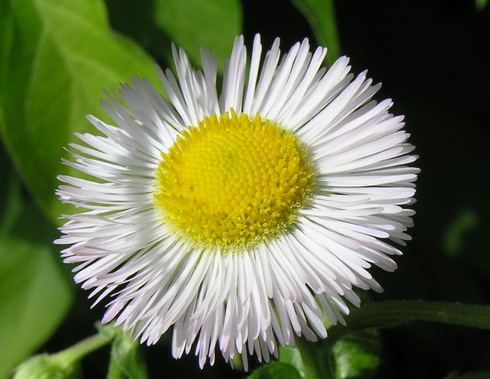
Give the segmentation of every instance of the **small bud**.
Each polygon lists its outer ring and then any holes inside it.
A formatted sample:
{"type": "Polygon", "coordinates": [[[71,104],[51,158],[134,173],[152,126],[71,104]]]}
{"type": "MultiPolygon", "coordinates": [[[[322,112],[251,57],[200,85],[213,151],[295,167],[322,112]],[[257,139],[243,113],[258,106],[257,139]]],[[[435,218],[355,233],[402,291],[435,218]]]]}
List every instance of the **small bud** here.
{"type": "Polygon", "coordinates": [[[70,362],[65,362],[57,355],[41,354],[32,357],[20,364],[15,370],[13,378],[16,379],[66,379],[75,377],[78,367],[78,363],[70,362]]]}

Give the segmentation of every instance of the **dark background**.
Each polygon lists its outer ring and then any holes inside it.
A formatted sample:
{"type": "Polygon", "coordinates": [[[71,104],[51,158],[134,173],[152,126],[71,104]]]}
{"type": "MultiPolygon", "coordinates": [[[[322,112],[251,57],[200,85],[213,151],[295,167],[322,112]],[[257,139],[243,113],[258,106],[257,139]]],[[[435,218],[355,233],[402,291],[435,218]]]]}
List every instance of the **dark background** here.
{"type": "MultiPolygon", "coordinates": [[[[350,57],[354,74],[369,68],[369,76],[384,85],[376,99],[394,98],[393,113],[406,115],[407,128],[412,134],[411,142],[417,146],[416,152],[420,157],[416,164],[422,169],[418,182],[416,226],[411,231],[413,239],[403,251],[405,256],[396,258],[400,268],[393,274],[374,269],[375,276],[385,289],[385,293],[373,296],[376,301],[395,299],[418,299],[485,304],[490,304],[490,203],[489,199],[490,125],[488,114],[490,106],[490,9],[477,10],[473,1],[459,0],[403,0],[399,1],[337,0],[335,4],[342,53],[350,57]],[[460,219],[468,223],[452,244],[448,232],[460,219]]],[[[382,331],[382,362],[375,378],[442,378],[452,372],[464,373],[470,371],[490,370],[490,332],[461,327],[422,323],[382,331]]],[[[307,22],[288,0],[242,0],[244,15],[244,33],[249,46],[255,33],[261,33],[265,51],[276,36],[281,37],[283,51],[306,36],[316,45],[307,22]]],[[[230,370],[218,355],[215,367],[207,367],[202,373],[197,367],[197,359],[191,355],[177,361],[172,359],[167,337],[160,344],[145,350],[152,378],[176,378],[193,377],[222,378],[244,377],[243,373],[230,370]]],[[[59,350],[93,333],[93,322],[102,316],[102,306],[92,311],[85,292],[81,292],[66,322],[43,350],[54,351],[59,350]]],[[[101,354],[97,354],[83,367],[87,378],[103,377],[106,363],[99,362],[101,354]]]]}
{"type": "MultiPolygon", "coordinates": [[[[411,231],[413,239],[404,250],[404,256],[396,259],[400,267],[394,274],[375,270],[376,276],[385,289],[385,294],[375,295],[375,300],[402,299],[418,299],[488,304],[490,299],[490,250],[489,243],[490,221],[489,179],[490,163],[490,10],[488,6],[483,11],[477,10],[473,0],[428,0],[378,1],[336,0],[335,4],[342,54],[349,56],[355,74],[367,68],[371,77],[384,85],[377,98],[394,98],[393,113],[406,115],[407,128],[412,134],[411,141],[417,146],[416,153],[421,156],[416,164],[422,169],[418,182],[415,227],[411,231]],[[459,248],[448,246],[448,230],[456,220],[467,217],[471,226],[461,233],[459,248]]],[[[463,373],[490,369],[490,332],[460,327],[421,323],[382,332],[382,362],[375,378],[441,378],[452,372],[463,373]]],[[[256,31],[268,36],[280,35],[285,49],[296,41],[311,35],[308,25],[289,2],[281,1],[261,2],[262,12],[256,1],[245,1],[245,32],[249,40],[256,31]],[[277,10],[287,5],[287,14],[279,14],[277,10]]]]}

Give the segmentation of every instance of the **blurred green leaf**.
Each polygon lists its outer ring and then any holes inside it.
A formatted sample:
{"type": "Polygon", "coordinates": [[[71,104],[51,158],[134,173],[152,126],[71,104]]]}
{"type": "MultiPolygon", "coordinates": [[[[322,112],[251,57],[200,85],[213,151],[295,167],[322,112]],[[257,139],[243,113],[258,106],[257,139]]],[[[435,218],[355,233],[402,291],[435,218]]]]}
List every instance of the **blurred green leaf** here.
{"type": "Polygon", "coordinates": [[[101,0],[0,0],[0,112],[3,116],[0,127],[3,138],[18,168],[40,205],[55,221],[64,208],[53,194],[57,184],[56,174],[70,174],[70,169],[61,166],[60,159],[65,153],[62,148],[75,139],[72,132],[95,131],[84,117],[87,113],[106,118],[98,103],[104,89],[116,89],[120,82],[127,82],[132,75],[156,78],[153,67],[153,61],[136,45],[111,31],[108,25],[104,4],[101,0]]]}
{"type": "Polygon", "coordinates": [[[279,361],[282,363],[288,364],[296,369],[301,377],[304,378],[305,373],[305,369],[303,359],[300,350],[289,346],[280,347],[279,352],[279,361]]]}
{"type": "Polygon", "coordinates": [[[3,348],[0,357],[0,378],[6,378],[12,368],[42,344],[52,333],[62,320],[67,311],[72,299],[69,283],[63,275],[56,261],[56,252],[51,247],[51,235],[44,230],[44,226],[49,225],[33,204],[28,203],[22,204],[19,182],[13,178],[9,186],[10,190],[2,205],[4,212],[3,221],[0,225],[0,344],[3,348]]]}
{"type": "Polygon", "coordinates": [[[326,58],[327,65],[332,65],[335,60],[340,56],[340,43],[337,30],[333,0],[291,0],[296,7],[300,10],[308,21],[312,29],[318,44],[329,48],[326,58]]]}
{"type": "Polygon", "coordinates": [[[488,2],[488,0],[475,0],[476,6],[479,10],[483,10],[487,4],[488,2]]]}
{"type": "Polygon", "coordinates": [[[171,54],[171,41],[168,37],[155,22],[155,0],[145,1],[123,0],[104,0],[107,8],[111,26],[120,33],[132,39],[142,46],[148,52],[154,57],[160,61],[165,61],[171,54]]]}
{"type": "Polygon", "coordinates": [[[3,237],[0,241],[0,344],[3,348],[0,357],[0,378],[5,377],[12,368],[24,358],[30,354],[49,337],[62,320],[71,302],[71,295],[67,281],[63,278],[55,262],[56,253],[47,246],[39,245],[16,239],[3,237]]]}
{"type": "MultiPolygon", "coordinates": [[[[14,226],[22,209],[21,188],[18,178],[15,178],[9,171],[7,167],[2,167],[0,170],[0,175],[5,184],[0,187],[0,213],[1,217],[0,222],[0,238],[6,237],[14,226]]],[[[8,159],[4,156],[4,152],[0,144],[0,162],[3,158],[5,163],[8,159]]]]}
{"type": "Polygon", "coordinates": [[[447,229],[446,233],[444,237],[443,246],[443,251],[449,256],[454,256],[460,254],[464,246],[463,239],[464,234],[469,231],[475,228],[478,224],[478,217],[475,211],[469,210],[461,210],[457,216],[451,223],[447,229]]]}
{"type": "Polygon", "coordinates": [[[224,59],[229,56],[235,37],[242,33],[242,17],[240,4],[239,0],[155,0],[155,21],[159,26],[178,47],[183,47],[194,64],[200,64],[200,48],[210,49],[214,57],[218,58],[218,67],[222,71],[224,59]]]}
{"type": "Polygon", "coordinates": [[[373,329],[369,329],[360,332],[348,335],[336,343],[333,348],[333,353],[335,364],[335,378],[339,379],[360,378],[372,378],[375,372],[380,363],[380,350],[379,333],[373,329]]]}
{"type": "Polygon", "coordinates": [[[290,379],[301,379],[302,377],[296,369],[291,365],[286,363],[280,362],[273,362],[259,368],[252,373],[248,378],[251,379],[281,379],[285,378],[290,379]]]}

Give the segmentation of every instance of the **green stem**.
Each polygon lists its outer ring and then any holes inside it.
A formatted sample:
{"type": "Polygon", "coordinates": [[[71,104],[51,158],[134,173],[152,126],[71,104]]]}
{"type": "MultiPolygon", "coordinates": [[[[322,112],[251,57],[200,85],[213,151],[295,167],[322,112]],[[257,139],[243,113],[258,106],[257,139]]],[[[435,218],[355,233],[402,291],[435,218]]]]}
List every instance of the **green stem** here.
{"type": "Polygon", "coordinates": [[[338,34],[333,0],[291,0],[295,5],[303,14],[309,22],[318,44],[328,47],[328,53],[326,59],[327,65],[331,66],[340,55],[340,43],[338,34]]]}
{"type": "Polygon", "coordinates": [[[356,310],[346,319],[347,327],[340,326],[332,327],[329,331],[329,337],[327,340],[332,346],[337,341],[347,334],[364,329],[375,328],[389,328],[407,324],[414,321],[423,321],[434,322],[479,328],[484,329],[490,329],[490,306],[443,302],[432,302],[417,300],[415,301],[390,301],[367,304],[356,310]]]}
{"type": "MultiPolygon", "coordinates": [[[[406,325],[411,322],[418,321],[433,322],[479,328],[484,329],[490,329],[490,306],[482,305],[474,305],[444,302],[431,302],[419,300],[411,301],[390,301],[365,304],[361,308],[353,310],[351,314],[346,318],[347,326],[335,326],[330,328],[328,338],[323,342],[325,351],[331,351],[336,342],[351,333],[367,329],[376,329],[389,328],[406,325]]],[[[332,355],[328,355],[326,365],[328,373],[333,373],[335,369],[335,365],[332,355]]]]}
{"type": "Polygon", "coordinates": [[[322,349],[318,349],[318,346],[313,343],[307,341],[303,338],[296,338],[295,340],[296,346],[300,353],[302,362],[302,377],[309,379],[329,379],[332,377],[331,372],[329,372],[327,364],[326,364],[322,349]]]}
{"type": "Polygon", "coordinates": [[[58,364],[58,367],[68,367],[78,362],[87,355],[96,350],[110,343],[112,339],[111,336],[99,334],[90,337],[85,339],[79,342],[71,347],[64,350],[60,352],[51,355],[51,359],[58,364]]]}
{"type": "Polygon", "coordinates": [[[411,322],[417,321],[434,322],[486,329],[490,330],[490,306],[482,305],[473,305],[444,302],[432,302],[417,300],[415,301],[390,301],[364,304],[361,308],[352,310],[351,314],[346,319],[346,325],[331,326],[328,330],[328,338],[316,343],[311,343],[302,338],[296,338],[297,349],[290,349],[284,348],[281,352],[281,361],[295,367],[304,379],[330,379],[336,377],[337,368],[333,353],[334,345],[340,340],[348,335],[362,330],[388,328],[405,325],[411,322]]]}
{"type": "Polygon", "coordinates": [[[124,378],[123,373],[119,364],[111,357],[109,365],[107,379],[122,379],[124,378]]]}
{"type": "Polygon", "coordinates": [[[127,377],[137,379],[148,379],[148,374],[146,368],[145,362],[140,353],[139,344],[133,340],[131,336],[125,335],[120,328],[114,328],[113,325],[108,325],[100,328],[101,333],[114,333],[115,337],[112,343],[107,379],[122,379],[127,377]]]}

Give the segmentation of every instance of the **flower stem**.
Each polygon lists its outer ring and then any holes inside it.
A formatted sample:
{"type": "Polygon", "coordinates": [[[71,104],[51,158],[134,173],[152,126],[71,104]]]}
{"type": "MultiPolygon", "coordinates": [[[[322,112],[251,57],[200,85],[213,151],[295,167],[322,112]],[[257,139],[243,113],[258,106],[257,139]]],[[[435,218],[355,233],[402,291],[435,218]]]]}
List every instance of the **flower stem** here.
{"type": "Polygon", "coordinates": [[[296,346],[300,353],[302,362],[301,369],[302,377],[310,379],[328,379],[332,378],[332,373],[328,371],[327,362],[323,354],[323,350],[318,348],[315,344],[308,341],[303,338],[296,338],[295,342],[296,346]]]}
{"type": "Polygon", "coordinates": [[[424,321],[435,322],[486,329],[490,329],[490,306],[443,302],[432,302],[419,300],[411,301],[390,301],[367,304],[356,310],[347,318],[347,327],[332,327],[329,331],[329,337],[327,340],[331,346],[345,335],[359,330],[373,328],[388,328],[407,324],[414,321],[424,321]]]}
{"type": "Polygon", "coordinates": [[[124,378],[123,373],[119,364],[111,357],[111,359],[109,365],[107,379],[122,379],[124,378]]]}
{"type": "Polygon", "coordinates": [[[78,362],[87,355],[92,352],[110,343],[112,339],[112,337],[105,334],[98,334],[87,338],[79,342],[71,347],[64,350],[60,352],[51,355],[51,359],[57,363],[61,367],[65,367],[70,366],[78,362]]]}

